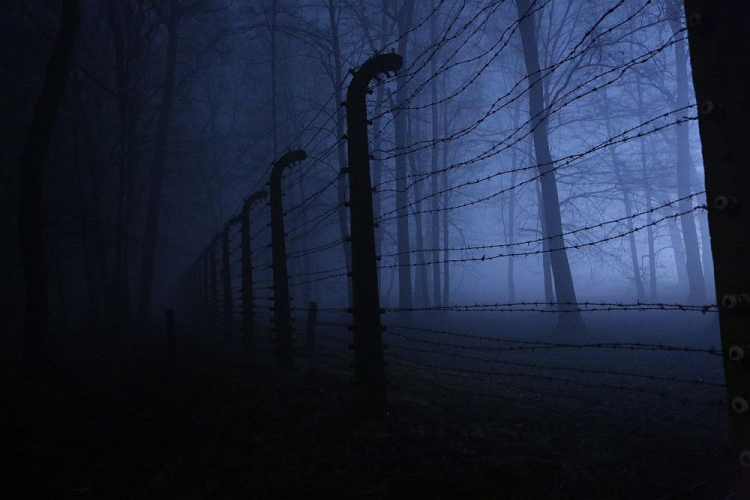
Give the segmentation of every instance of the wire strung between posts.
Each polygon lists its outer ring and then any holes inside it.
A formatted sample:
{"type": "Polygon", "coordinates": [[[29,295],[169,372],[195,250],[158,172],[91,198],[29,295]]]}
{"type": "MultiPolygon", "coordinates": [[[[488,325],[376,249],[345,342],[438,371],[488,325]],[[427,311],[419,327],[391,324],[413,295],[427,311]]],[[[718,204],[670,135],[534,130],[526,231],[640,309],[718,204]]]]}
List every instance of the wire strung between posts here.
{"type": "Polygon", "coordinates": [[[381,255],[383,257],[396,257],[407,253],[434,252],[442,252],[446,251],[455,252],[462,252],[474,250],[483,250],[505,248],[534,244],[555,239],[561,237],[565,237],[587,231],[604,227],[611,224],[617,224],[651,214],[679,203],[705,194],[705,191],[700,191],[677,199],[666,202],[650,209],[635,213],[630,215],[608,220],[597,224],[568,231],[555,235],[516,242],[499,244],[475,245],[458,247],[415,249],[404,252],[398,252],[381,255]]]}
{"type": "MultiPolygon", "coordinates": [[[[638,56],[630,61],[591,78],[559,97],[538,114],[531,117],[513,131],[510,135],[511,137],[528,125],[536,118],[541,118],[542,122],[569,104],[618,80],[624,75],[626,70],[638,64],[643,64],[668,47],[676,43],[675,38],[679,32],[672,35],[669,41],[657,48],[638,56]],[[614,79],[566,103],[556,110],[550,110],[553,106],[585,86],[608,74],[619,71],[620,75],[614,79]]],[[[411,145],[417,148],[411,147],[405,150],[383,149],[372,151],[374,152],[395,153],[380,160],[387,159],[435,146],[439,143],[457,139],[466,135],[475,129],[488,118],[518,100],[530,90],[533,85],[529,84],[524,90],[500,107],[495,108],[500,102],[512,95],[515,90],[525,82],[530,82],[525,75],[504,95],[498,98],[490,107],[483,117],[461,130],[457,131],[446,137],[417,142],[411,145]]],[[[547,71],[547,77],[558,69],[564,63],[574,58],[574,50],[568,57],[534,73],[530,76],[547,71]]],[[[395,182],[404,178],[416,177],[421,180],[440,172],[439,170],[424,174],[409,174],[404,177],[390,180],[383,183],[395,182]]],[[[594,44],[601,34],[590,42],[584,51],[577,55],[582,55],[588,48],[594,44]]],[[[422,107],[416,107],[412,109],[420,109],[433,105],[429,104],[422,107]]],[[[527,133],[518,140],[525,138],[527,133]]],[[[579,44],[585,41],[585,36],[579,44]]]]}
{"type": "MultiPolygon", "coordinates": [[[[383,189],[381,186],[403,180],[414,179],[404,189],[409,190],[416,184],[439,174],[487,160],[515,146],[531,135],[540,124],[573,103],[597,92],[621,79],[626,74],[627,70],[639,64],[644,64],[661,52],[682,39],[670,39],[670,41],[655,49],[639,56],[626,63],[594,76],[559,97],[543,110],[528,119],[508,134],[506,138],[495,144],[475,157],[424,173],[411,173],[404,176],[383,181],[375,187],[382,191],[398,192],[398,189],[383,189]],[[569,97],[589,84],[611,73],[617,73],[611,79],[565,101],[569,97]],[[506,142],[525,129],[527,131],[506,145],[506,142]],[[527,128],[535,119],[539,119],[539,124],[527,128]],[[557,108],[553,106],[562,102],[557,108]]],[[[429,141],[423,146],[412,151],[400,152],[395,155],[388,156],[377,159],[384,161],[399,155],[407,154],[431,147],[448,140],[454,140],[469,133],[488,118],[517,100],[522,96],[515,96],[511,101],[496,109],[492,109],[496,104],[491,105],[491,111],[484,117],[479,119],[462,131],[457,132],[448,137],[429,141]]],[[[696,106],[690,105],[666,113],[630,129],[613,138],[621,136],[647,124],[669,115],[696,106]]],[[[538,164],[537,168],[547,164],[538,164]]],[[[527,167],[522,170],[528,170],[533,167],[527,167]]],[[[632,139],[640,137],[635,135],[632,139]]],[[[529,86],[526,91],[531,90],[529,86]]]]}
{"type": "Polygon", "coordinates": [[[657,351],[683,353],[691,353],[708,354],[714,356],[722,356],[721,350],[716,349],[707,349],[673,345],[624,342],[571,343],[507,341],[504,342],[523,344],[512,346],[482,346],[455,344],[422,339],[400,333],[385,331],[387,335],[422,344],[448,348],[494,352],[529,351],[559,349],[605,349],[637,351],[657,351]]]}
{"type": "MultiPolygon", "coordinates": [[[[378,266],[379,269],[393,269],[403,267],[414,267],[450,263],[464,263],[468,262],[479,263],[491,261],[499,258],[518,257],[523,257],[568,250],[585,248],[605,243],[633,234],[646,228],[655,226],[667,220],[678,218],[701,209],[705,209],[705,206],[698,206],[685,211],[666,216],[643,225],[598,240],[553,248],[542,249],[531,251],[520,252],[500,253],[488,256],[441,259],[436,261],[412,262],[405,264],[398,263],[378,266]]],[[[298,274],[293,277],[321,275],[330,274],[320,278],[298,283],[302,284],[316,282],[347,275],[346,266],[325,270],[298,274]]],[[[627,306],[613,304],[607,308],[581,310],[585,312],[629,310],[627,306]]],[[[694,310],[706,313],[714,310],[715,306],[699,306],[701,309],[692,309],[688,306],[682,306],[679,310],[694,310]]],[[[575,312],[576,310],[562,311],[553,311],[531,308],[525,308],[525,312],[575,312]]],[[[631,308],[639,310],[668,310],[661,306],[656,305],[650,308],[646,306],[631,308]]],[[[521,309],[509,309],[505,312],[512,312],[521,311],[521,309]]],[[[413,307],[412,311],[421,310],[413,307]]]]}
{"type": "MultiPolygon", "coordinates": [[[[644,132],[639,132],[631,136],[626,136],[635,130],[667,116],[688,108],[695,107],[695,105],[691,105],[676,110],[670,111],[627,130],[582,153],[576,153],[560,159],[534,165],[496,173],[489,177],[447,188],[423,197],[420,199],[384,213],[379,216],[375,221],[384,222],[410,215],[445,211],[469,207],[492,199],[523,186],[527,185],[547,175],[570,165],[575,161],[605,148],[648,136],[662,131],[670,127],[679,125],[692,121],[697,120],[697,116],[689,117],[684,117],[644,132]],[[442,207],[434,209],[415,210],[399,216],[399,213],[417,205],[430,198],[453,191],[459,187],[477,184],[506,173],[526,171],[535,168],[541,171],[543,167],[551,167],[538,174],[513,185],[477,199],[450,207],[442,207]]],[[[491,155],[499,154],[499,150],[491,155]]]]}
{"type": "MultiPolygon", "coordinates": [[[[452,372],[463,374],[478,374],[512,378],[524,378],[549,382],[561,383],[567,386],[575,386],[590,389],[611,389],[623,391],[640,393],[690,405],[712,407],[720,407],[726,404],[720,397],[709,401],[684,398],[671,395],[664,391],[655,391],[642,387],[603,383],[597,384],[582,382],[576,380],[535,374],[502,372],[483,372],[479,370],[465,370],[457,368],[434,365],[397,356],[389,355],[389,359],[392,358],[424,368],[438,370],[444,375],[448,375],[452,372]]],[[[470,381],[478,381],[526,390],[535,390],[522,386],[514,386],[498,382],[497,380],[472,377],[470,381]]]]}

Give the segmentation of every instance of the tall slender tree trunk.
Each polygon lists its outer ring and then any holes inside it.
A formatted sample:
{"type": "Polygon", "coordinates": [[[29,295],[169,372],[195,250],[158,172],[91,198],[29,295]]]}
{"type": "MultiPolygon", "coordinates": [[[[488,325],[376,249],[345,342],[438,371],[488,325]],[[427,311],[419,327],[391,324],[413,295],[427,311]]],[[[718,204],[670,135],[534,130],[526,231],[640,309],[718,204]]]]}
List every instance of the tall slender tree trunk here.
{"type": "MultiPolygon", "coordinates": [[[[450,303],[450,245],[449,222],[450,211],[448,210],[450,197],[449,186],[449,174],[447,169],[448,163],[448,141],[443,142],[442,159],[442,186],[444,191],[442,198],[442,214],[443,246],[443,289],[442,294],[443,302],[443,306],[447,307],[450,303]]],[[[447,103],[445,103],[443,113],[443,134],[448,135],[448,122],[447,103]]]]}
{"type": "MultiPolygon", "coordinates": [[[[647,218],[646,222],[647,226],[647,238],[649,269],[649,296],[651,301],[656,302],[658,297],[657,283],[655,241],[654,229],[652,224],[653,220],[652,208],[653,204],[652,197],[652,186],[648,166],[646,144],[645,138],[641,138],[639,141],[641,165],[641,169],[644,186],[644,195],[646,199],[647,218]]],[[[641,123],[645,120],[644,115],[644,107],[640,76],[637,76],[638,108],[638,116],[641,123]]]]}
{"type": "MultiPolygon", "coordinates": [[[[394,124],[395,128],[396,177],[397,243],[398,252],[399,294],[399,308],[410,310],[413,306],[410,248],[410,237],[408,216],[407,167],[406,151],[407,119],[406,110],[400,110],[395,112],[394,124]]],[[[411,26],[414,7],[414,0],[404,0],[398,15],[398,24],[400,38],[398,44],[398,52],[407,62],[408,41],[409,37],[407,33],[411,26]]],[[[401,78],[397,80],[396,106],[403,106],[408,96],[408,80],[401,78]]]]}
{"type": "MultiPolygon", "coordinates": [[[[342,103],[343,80],[342,75],[343,69],[340,48],[339,33],[334,0],[328,0],[328,9],[332,49],[334,58],[333,79],[336,95],[336,131],[338,143],[337,150],[337,155],[340,173],[337,183],[338,209],[337,211],[340,236],[343,242],[342,246],[346,268],[351,271],[351,243],[348,238],[348,211],[344,204],[346,202],[347,178],[343,173],[347,165],[345,145],[342,139],[344,135],[345,115],[342,103]]],[[[349,303],[352,304],[352,289],[351,278],[347,278],[347,287],[349,303]]]]}
{"type": "Polygon", "coordinates": [[[557,299],[561,304],[558,309],[560,312],[558,326],[558,330],[564,333],[570,333],[584,329],[583,321],[577,306],[577,300],[571,272],[563,237],[559,197],[549,144],[546,107],[542,75],[540,69],[536,30],[533,15],[529,15],[530,9],[529,0],[516,0],[519,19],[523,19],[519,27],[530,88],[529,99],[529,108],[535,151],[535,156],[537,161],[544,207],[545,222],[551,250],[550,257],[557,299]]]}
{"type": "Polygon", "coordinates": [[[277,51],[276,42],[277,20],[277,0],[271,0],[271,16],[270,35],[271,57],[271,107],[272,131],[273,159],[278,158],[280,153],[278,145],[278,123],[277,100],[277,83],[276,79],[277,67],[277,51]]]}
{"type": "MultiPolygon", "coordinates": [[[[508,217],[506,227],[506,244],[512,244],[515,242],[515,205],[516,201],[515,190],[511,190],[508,197],[508,217]]],[[[507,258],[507,279],[508,301],[512,303],[516,301],[516,292],[514,270],[514,258],[511,256],[507,258]]],[[[510,182],[511,186],[515,186],[517,181],[518,172],[514,171],[511,175],[510,182]]],[[[513,154],[513,167],[515,171],[516,165],[516,151],[514,147],[513,154]]]]}
{"type": "Polygon", "coordinates": [[[686,264],[686,260],[685,249],[681,233],[677,221],[673,218],[668,219],[668,226],[671,245],[672,246],[678,280],[678,289],[683,290],[689,286],[689,281],[688,272],[686,264]]]}
{"type": "Polygon", "coordinates": [[[140,22],[135,4],[131,2],[119,2],[107,0],[107,22],[112,34],[115,57],[115,90],[117,105],[120,156],[117,168],[118,172],[118,182],[116,204],[114,253],[111,283],[110,316],[116,326],[120,324],[130,315],[130,279],[129,275],[130,253],[130,222],[133,208],[134,172],[134,164],[135,160],[134,147],[135,126],[138,114],[133,99],[133,68],[138,55],[141,41],[140,22]],[[119,5],[123,6],[121,10],[117,10],[119,5]]]}
{"type": "MultiPolygon", "coordinates": [[[[381,113],[376,113],[376,117],[373,120],[373,130],[375,134],[373,141],[373,151],[380,151],[382,140],[382,134],[380,133],[381,113]]],[[[383,162],[376,157],[372,161],[371,165],[372,169],[373,185],[375,187],[379,186],[382,180],[383,168],[383,162]]],[[[381,257],[384,237],[384,230],[379,224],[375,229],[375,233],[376,255],[381,257]]],[[[375,217],[379,217],[382,212],[382,197],[380,192],[376,189],[373,193],[373,212],[375,217]]],[[[385,87],[381,85],[377,87],[375,95],[375,102],[374,109],[379,110],[385,99],[385,87]]],[[[387,17],[385,12],[381,12],[381,29],[380,46],[385,46],[386,42],[387,24],[387,17]]],[[[383,288],[382,283],[383,272],[380,265],[378,268],[378,280],[381,292],[383,288]]]]}
{"type": "MultiPolygon", "coordinates": [[[[633,212],[630,197],[630,191],[623,176],[621,169],[621,162],[617,152],[616,147],[613,145],[608,148],[610,153],[617,186],[620,190],[626,217],[628,217],[626,224],[629,232],[628,239],[633,275],[637,298],[640,301],[645,300],[646,294],[643,282],[635,237],[634,225],[632,217],[633,212]]],[[[608,136],[612,137],[613,132],[611,124],[609,102],[606,91],[604,89],[603,94],[605,120],[608,136]]]]}
{"type": "MultiPolygon", "coordinates": [[[[427,278],[427,270],[424,249],[424,233],[422,211],[422,200],[423,196],[422,183],[414,184],[415,208],[414,218],[415,222],[415,253],[416,261],[414,297],[416,307],[429,307],[429,290],[427,278]]],[[[416,153],[408,156],[410,168],[410,174],[415,179],[420,177],[422,172],[419,166],[419,161],[418,154],[416,153]]],[[[409,117],[408,122],[409,126],[407,132],[407,143],[413,143],[420,138],[420,134],[415,129],[415,120],[409,117]]]]}
{"type": "Polygon", "coordinates": [[[139,319],[142,324],[147,324],[151,316],[155,253],[157,244],[162,195],[162,191],[166,162],[166,151],[168,140],[171,111],[173,103],[177,58],[177,50],[179,15],[173,5],[168,19],[165,23],[168,33],[167,53],[164,79],[162,87],[162,96],[156,133],[154,157],[151,168],[151,179],[147,209],[141,266],[139,296],[139,319]]]}
{"type": "Polygon", "coordinates": [[[49,327],[49,273],[45,250],[43,199],[46,159],[59,109],[65,93],[74,48],[80,25],[80,6],[78,0],[64,0],[60,28],[46,70],[45,80],[35,106],[20,162],[20,186],[18,216],[19,239],[25,287],[24,356],[23,363],[25,372],[37,371],[46,364],[46,349],[49,327]]]}
{"type": "MultiPolygon", "coordinates": [[[[437,307],[442,305],[440,261],[440,223],[439,200],[438,192],[439,188],[438,164],[439,158],[438,142],[439,138],[438,94],[437,77],[437,58],[432,58],[431,63],[431,71],[432,79],[430,84],[431,100],[431,132],[432,136],[431,159],[432,174],[431,179],[431,229],[430,233],[431,237],[430,245],[432,248],[431,257],[433,301],[433,305],[437,307]]],[[[436,44],[438,40],[437,27],[437,16],[433,16],[430,27],[432,44],[436,44]]],[[[432,8],[435,9],[435,0],[432,0],[432,8]]]]}
{"type": "MultiPolygon", "coordinates": [[[[691,209],[693,205],[693,199],[684,199],[679,204],[680,216],[685,250],[686,266],[689,288],[688,301],[697,303],[705,302],[705,282],[701,262],[695,218],[691,209]]],[[[678,108],[686,107],[689,102],[688,94],[687,49],[684,36],[679,33],[683,26],[681,21],[683,17],[681,2],[677,0],[670,0],[668,5],[669,11],[669,23],[674,36],[677,37],[674,44],[677,89],[676,104],[678,108]]],[[[691,163],[689,137],[689,127],[687,123],[676,125],[677,147],[676,155],[677,167],[676,171],[678,198],[684,198],[690,194],[691,163]]]]}
{"type": "MultiPolygon", "coordinates": [[[[553,280],[549,248],[549,240],[543,238],[542,243],[542,255],[543,281],[545,301],[550,304],[555,302],[555,296],[553,284],[553,280]]],[[[548,234],[547,230],[545,212],[545,208],[539,181],[535,185],[537,197],[539,222],[542,238],[548,234]]]]}
{"type": "Polygon", "coordinates": [[[98,325],[101,318],[101,300],[103,295],[97,284],[96,273],[92,257],[93,253],[91,249],[90,239],[92,232],[91,215],[96,209],[90,204],[84,188],[85,183],[79,153],[80,142],[78,125],[76,122],[72,128],[71,160],[74,166],[79,216],[82,229],[80,237],[81,262],[86,282],[89,304],[89,325],[98,325]]]}

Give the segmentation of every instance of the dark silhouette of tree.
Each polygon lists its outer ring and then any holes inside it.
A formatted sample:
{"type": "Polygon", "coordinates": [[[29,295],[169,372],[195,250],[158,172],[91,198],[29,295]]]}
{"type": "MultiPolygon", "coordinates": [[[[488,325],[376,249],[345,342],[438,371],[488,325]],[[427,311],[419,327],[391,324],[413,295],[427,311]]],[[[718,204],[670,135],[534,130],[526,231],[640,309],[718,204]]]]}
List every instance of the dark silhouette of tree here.
{"type": "Polygon", "coordinates": [[[554,279],[556,298],[558,302],[563,303],[558,325],[562,331],[569,332],[585,328],[579,312],[575,312],[577,300],[564,241],[560,210],[560,204],[549,144],[546,116],[547,112],[543,84],[543,74],[540,69],[536,30],[529,0],[516,0],[518,15],[521,22],[519,28],[530,89],[529,96],[529,108],[535,153],[540,179],[542,202],[544,206],[545,237],[550,237],[550,258],[554,279]]]}
{"type": "Polygon", "coordinates": [[[43,190],[47,155],[59,110],[65,93],[75,44],[80,24],[80,5],[78,0],[64,0],[59,32],[47,67],[45,80],[40,94],[37,100],[21,158],[21,178],[19,202],[19,238],[26,291],[24,334],[25,345],[24,356],[25,369],[31,371],[41,368],[46,363],[46,347],[49,325],[49,306],[48,302],[49,286],[49,272],[45,252],[43,205],[43,190]]]}

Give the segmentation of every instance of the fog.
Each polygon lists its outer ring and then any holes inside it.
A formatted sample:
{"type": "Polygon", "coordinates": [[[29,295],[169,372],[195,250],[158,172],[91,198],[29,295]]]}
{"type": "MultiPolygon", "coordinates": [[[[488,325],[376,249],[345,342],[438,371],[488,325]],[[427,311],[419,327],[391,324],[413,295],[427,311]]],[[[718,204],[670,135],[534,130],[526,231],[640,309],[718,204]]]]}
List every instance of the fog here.
{"type": "MultiPolygon", "coordinates": [[[[215,391],[192,386],[199,365],[212,374],[250,365],[240,384],[272,390],[258,370],[279,371],[284,384],[339,394],[338,383],[354,377],[351,399],[383,413],[387,385],[389,417],[419,420],[424,411],[429,429],[464,422],[500,450],[508,441],[487,429],[485,411],[501,414],[503,433],[514,427],[513,457],[552,450],[562,456],[515,465],[516,479],[486,479],[487,462],[472,457],[467,474],[479,486],[444,490],[443,496],[510,494],[509,498],[544,497],[527,478],[551,485],[568,476],[573,483],[541,488],[559,498],[655,498],[722,471],[727,433],[724,375],[698,110],[682,1],[647,0],[350,0],[112,0],[97,2],[31,0],[0,3],[0,142],[2,206],[2,354],[8,378],[51,363],[75,374],[81,365],[99,373],[152,362],[171,373],[164,380],[188,394],[215,391]],[[365,78],[366,149],[354,137],[355,90],[355,79],[365,78]],[[391,54],[401,56],[402,67],[364,76],[370,62],[391,54]],[[544,429],[549,413],[568,417],[572,435],[555,440],[565,429],[544,429]],[[606,483],[599,475],[631,469],[607,493],[593,494],[606,483]],[[354,194],[353,170],[369,173],[369,184],[354,194]],[[629,445],[608,433],[609,425],[636,435],[629,445]],[[281,190],[273,191],[272,170],[282,171],[281,190]],[[686,467],[670,466],[683,445],[686,467]],[[279,199],[282,225],[270,217],[279,199]],[[251,205],[246,200],[261,190],[269,194],[251,205]],[[655,456],[637,466],[651,445],[655,456]],[[590,438],[589,452],[573,449],[590,438]],[[377,289],[364,283],[375,272],[377,289]]],[[[428,494],[426,483],[394,473],[393,485],[375,497],[428,494]]],[[[208,474],[192,452],[158,451],[176,465],[177,475],[208,474]]],[[[269,485],[259,496],[316,496],[285,491],[281,472],[268,465],[269,485]]],[[[85,487],[98,494],[113,494],[115,487],[87,465],[85,487]]],[[[741,491],[711,476],[692,499],[741,491]]],[[[229,490],[195,488],[200,497],[245,495],[244,482],[226,479],[229,490]]],[[[402,459],[415,469],[434,467],[373,446],[376,462],[402,459]]],[[[443,453],[436,436],[415,443],[426,455],[443,453]]],[[[140,494],[167,497],[160,478],[140,494]]],[[[320,402],[324,417],[350,401],[320,402]]],[[[338,453],[317,442],[308,458],[338,453]]],[[[176,448],[202,446],[175,436],[176,448]]],[[[266,393],[256,392],[252,404],[264,408],[266,393]]],[[[18,389],[18,402],[39,389],[18,389]]],[[[356,495],[356,478],[343,490],[356,495]]],[[[169,428],[172,416],[158,417],[169,428]]]]}

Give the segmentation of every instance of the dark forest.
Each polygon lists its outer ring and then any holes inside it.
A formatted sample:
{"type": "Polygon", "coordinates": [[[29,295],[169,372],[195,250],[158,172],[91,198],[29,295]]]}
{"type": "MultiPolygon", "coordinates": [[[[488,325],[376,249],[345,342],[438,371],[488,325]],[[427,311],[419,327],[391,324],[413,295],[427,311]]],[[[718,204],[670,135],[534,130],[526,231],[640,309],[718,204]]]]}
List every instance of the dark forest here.
{"type": "Polygon", "coordinates": [[[0,273],[0,452],[6,498],[233,498],[750,499],[750,211],[748,71],[750,3],[738,0],[0,0],[0,273]]]}

